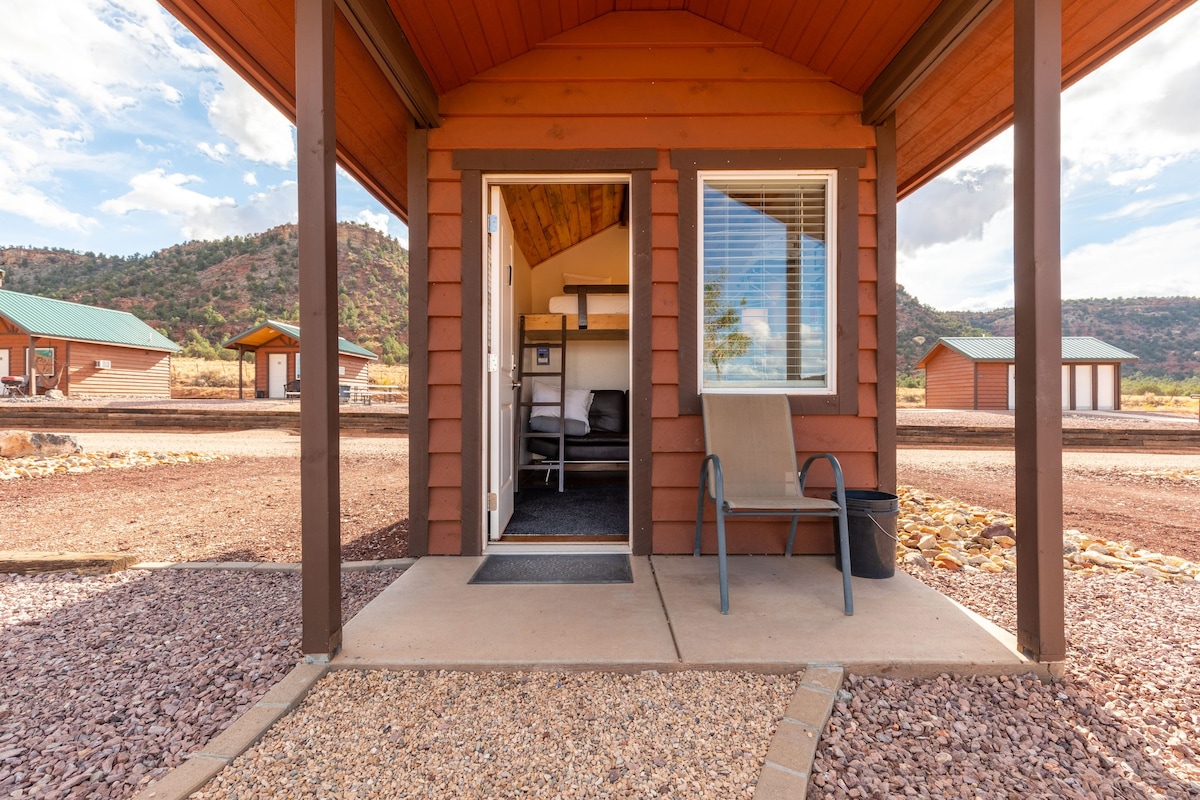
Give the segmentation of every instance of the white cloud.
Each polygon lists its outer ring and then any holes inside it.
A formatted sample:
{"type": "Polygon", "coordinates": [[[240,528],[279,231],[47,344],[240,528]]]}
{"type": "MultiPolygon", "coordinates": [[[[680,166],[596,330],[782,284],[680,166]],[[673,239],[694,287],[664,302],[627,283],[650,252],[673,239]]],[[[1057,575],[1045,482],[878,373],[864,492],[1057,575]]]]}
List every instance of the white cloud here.
{"type": "Polygon", "coordinates": [[[268,102],[227,66],[222,65],[218,70],[222,84],[206,101],[209,121],[217,131],[234,142],[238,154],[252,161],[283,167],[291,163],[296,155],[291,123],[268,102]]]}
{"type": "Polygon", "coordinates": [[[1105,221],[1128,218],[1143,218],[1160,211],[1200,200],[1200,195],[1174,194],[1166,196],[1154,197],[1129,203],[1113,211],[1098,215],[1097,220],[1105,221]]]}
{"type": "Polygon", "coordinates": [[[251,171],[246,171],[242,177],[242,182],[249,186],[258,186],[258,180],[256,174],[251,171]]]}
{"type": "Polygon", "coordinates": [[[213,161],[219,163],[225,163],[230,152],[229,147],[223,142],[213,145],[207,142],[202,142],[197,145],[198,151],[213,161]]]}
{"type": "Polygon", "coordinates": [[[951,176],[937,179],[922,189],[912,202],[901,204],[898,210],[898,246],[900,251],[910,255],[923,247],[963,239],[981,239],[985,224],[1012,203],[1011,169],[1004,165],[990,165],[960,170],[951,176]]]}
{"type": "Polygon", "coordinates": [[[139,212],[161,215],[177,228],[182,239],[210,239],[261,231],[286,222],[295,222],[297,215],[297,190],[295,181],[287,181],[251,196],[245,204],[238,204],[233,198],[209,196],[188,186],[203,182],[198,176],[166,172],[160,168],[136,176],[130,183],[131,190],[122,196],[101,204],[101,210],[109,214],[124,215],[139,212]]]}
{"type": "Polygon", "coordinates": [[[367,209],[363,209],[353,217],[353,221],[375,229],[385,234],[389,234],[389,225],[390,215],[385,212],[373,212],[367,209]]]}
{"type": "Polygon", "coordinates": [[[1065,255],[1062,266],[1063,298],[1170,296],[1200,296],[1200,270],[1195,269],[1194,254],[1200,251],[1200,219],[1192,218],[1168,224],[1141,228],[1110,243],[1084,245],[1065,255]]]}

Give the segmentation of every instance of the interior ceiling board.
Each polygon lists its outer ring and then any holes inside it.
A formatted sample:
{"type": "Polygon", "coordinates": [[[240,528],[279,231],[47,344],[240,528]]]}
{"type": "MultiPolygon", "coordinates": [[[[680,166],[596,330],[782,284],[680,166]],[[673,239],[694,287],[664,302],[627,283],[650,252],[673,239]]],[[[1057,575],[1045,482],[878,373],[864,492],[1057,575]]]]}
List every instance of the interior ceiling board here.
{"type": "Polygon", "coordinates": [[[514,238],[531,267],[535,266],[622,221],[626,187],[622,184],[508,184],[500,187],[514,229],[514,238]]]}
{"type": "MultiPolygon", "coordinates": [[[[761,43],[766,49],[826,74],[843,87],[861,95],[938,4],[938,0],[847,0],[801,3],[785,0],[589,0],[446,0],[435,5],[388,0],[439,94],[444,94],[477,76],[550,40],[613,11],[647,11],[684,10],[761,43]]],[[[671,30],[647,28],[647,40],[671,36],[671,30]]]]}
{"type": "MultiPolygon", "coordinates": [[[[1013,44],[1014,0],[1006,0],[899,105],[897,112],[897,158],[899,195],[905,197],[1013,123],[1013,44]]],[[[1063,83],[1066,87],[1098,68],[1119,52],[1191,4],[1193,0],[1063,0],[1063,83]]]]}

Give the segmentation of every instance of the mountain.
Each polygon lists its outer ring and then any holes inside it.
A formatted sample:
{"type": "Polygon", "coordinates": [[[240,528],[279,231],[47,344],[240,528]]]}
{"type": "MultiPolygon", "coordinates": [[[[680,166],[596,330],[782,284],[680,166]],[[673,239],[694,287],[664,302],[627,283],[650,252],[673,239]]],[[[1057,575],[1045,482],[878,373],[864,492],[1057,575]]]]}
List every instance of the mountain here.
{"type": "Polygon", "coordinates": [[[897,285],[897,375],[901,378],[923,375],[923,370],[915,370],[914,365],[936,342],[940,336],[985,336],[985,331],[956,316],[954,312],[939,311],[922,303],[906,291],[903,286],[897,285]]]}
{"type": "MultiPolygon", "coordinates": [[[[1200,375],[1200,297],[1151,297],[1064,300],[1062,307],[1062,329],[1065,336],[1093,336],[1138,356],[1140,360],[1127,368],[1128,372],[1175,380],[1185,380],[1200,375]]],[[[898,296],[898,375],[912,375],[911,365],[942,336],[967,336],[974,335],[1013,336],[1015,331],[1014,310],[1010,308],[981,312],[937,311],[924,305],[906,293],[901,286],[898,296]],[[913,336],[923,336],[925,342],[914,348],[913,336]]]]}
{"type": "MultiPolygon", "coordinates": [[[[150,254],[121,257],[56,249],[0,248],[0,268],[6,269],[5,289],[131,312],[185,347],[189,354],[214,356],[221,342],[269,318],[295,322],[299,317],[298,288],[298,234],[296,225],[282,225],[260,234],[180,244],[150,254]]],[[[408,312],[408,252],[394,239],[368,226],[340,222],[337,228],[337,259],[340,335],[381,355],[385,364],[407,360],[408,312]]]]}
{"type": "MultiPolygon", "coordinates": [[[[1200,375],[1200,298],[1189,297],[1065,300],[1062,308],[1063,334],[1071,336],[1094,336],[1138,356],[1139,360],[1130,369],[1146,375],[1181,380],[1200,375]]],[[[1003,309],[989,312],[954,312],[965,321],[994,335],[1014,335],[1013,310],[1003,309]]]]}

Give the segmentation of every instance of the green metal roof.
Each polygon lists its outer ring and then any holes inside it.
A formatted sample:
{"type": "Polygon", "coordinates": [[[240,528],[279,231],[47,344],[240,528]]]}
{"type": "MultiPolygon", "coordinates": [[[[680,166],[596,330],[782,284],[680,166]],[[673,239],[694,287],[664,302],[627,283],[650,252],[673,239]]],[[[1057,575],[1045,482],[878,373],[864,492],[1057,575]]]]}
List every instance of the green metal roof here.
{"type": "MultiPolygon", "coordinates": [[[[271,339],[275,338],[275,334],[282,334],[300,342],[300,328],[294,325],[274,320],[266,321],[224,342],[222,347],[235,350],[238,343],[254,350],[271,339]]],[[[339,336],[338,341],[338,350],[342,353],[369,359],[377,359],[378,355],[339,336]]]]}
{"type": "Polygon", "coordinates": [[[31,336],[104,344],[172,352],[180,352],[182,348],[130,313],[19,293],[0,289],[0,316],[31,336]]]}
{"type": "MultiPolygon", "coordinates": [[[[938,346],[944,346],[957,352],[974,361],[1015,362],[1015,341],[1013,337],[943,337],[918,361],[918,367],[931,355],[938,346]]],[[[1062,358],[1064,362],[1136,361],[1139,357],[1093,337],[1062,337],[1062,358]]]]}

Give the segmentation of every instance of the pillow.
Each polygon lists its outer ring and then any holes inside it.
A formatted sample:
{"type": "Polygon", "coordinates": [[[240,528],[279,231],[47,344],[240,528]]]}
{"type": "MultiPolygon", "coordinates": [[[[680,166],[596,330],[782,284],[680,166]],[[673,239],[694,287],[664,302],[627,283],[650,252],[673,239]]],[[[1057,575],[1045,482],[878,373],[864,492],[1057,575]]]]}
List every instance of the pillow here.
{"type": "Polygon", "coordinates": [[[625,433],[629,429],[626,421],[627,413],[627,397],[626,392],[619,390],[594,390],[593,395],[593,401],[589,410],[589,426],[591,430],[615,433],[625,433]]]}
{"type": "MultiPolygon", "coordinates": [[[[560,427],[560,420],[558,416],[538,416],[529,418],[529,426],[532,431],[558,434],[560,427]]],[[[586,436],[589,431],[588,423],[567,417],[565,433],[568,436],[586,436]]]]}
{"type": "MultiPolygon", "coordinates": [[[[588,414],[592,399],[592,394],[589,390],[575,389],[568,389],[565,394],[564,415],[568,420],[576,420],[583,423],[586,429],[581,435],[586,435],[589,429],[588,414]]],[[[534,380],[533,403],[556,403],[559,399],[559,386],[534,380]]],[[[558,417],[558,405],[536,405],[531,408],[530,418],[541,417],[558,417]]]]}
{"type": "Polygon", "coordinates": [[[611,277],[592,276],[580,274],[564,272],[562,277],[564,286],[567,285],[586,284],[591,285],[608,285],[614,283],[611,277]]]}

